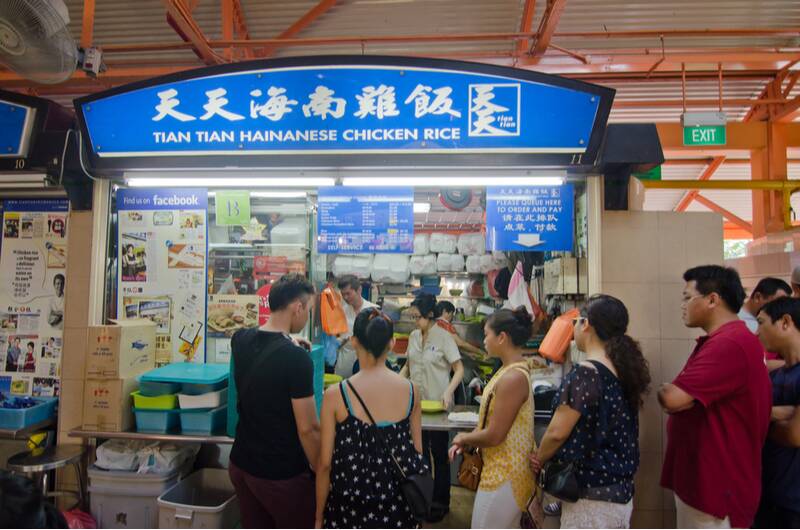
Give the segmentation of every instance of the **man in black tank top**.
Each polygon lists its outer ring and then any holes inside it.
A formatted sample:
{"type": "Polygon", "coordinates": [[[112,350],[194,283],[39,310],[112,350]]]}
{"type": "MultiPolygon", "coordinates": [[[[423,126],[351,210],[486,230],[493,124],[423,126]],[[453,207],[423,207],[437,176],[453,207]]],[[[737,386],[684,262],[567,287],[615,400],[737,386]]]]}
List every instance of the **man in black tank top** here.
{"type": "Polygon", "coordinates": [[[272,286],[269,296],[271,314],[268,323],[261,329],[248,329],[237,332],[232,339],[239,417],[234,445],[231,452],[229,471],[240,502],[243,528],[309,528],[314,526],[315,504],[315,487],[310,464],[316,464],[320,447],[320,437],[313,386],[313,363],[306,350],[296,344],[288,334],[300,332],[306,324],[313,305],[314,288],[302,275],[290,274],[282,277],[272,286]]]}

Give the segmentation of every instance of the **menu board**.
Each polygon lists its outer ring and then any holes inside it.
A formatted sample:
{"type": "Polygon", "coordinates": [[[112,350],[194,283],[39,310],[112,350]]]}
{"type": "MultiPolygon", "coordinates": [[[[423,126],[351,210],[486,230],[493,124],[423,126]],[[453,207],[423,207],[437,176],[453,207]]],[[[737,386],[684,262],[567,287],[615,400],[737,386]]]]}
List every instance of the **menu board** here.
{"type": "Polygon", "coordinates": [[[3,207],[2,248],[0,252],[0,316],[0,392],[6,395],[58,396],[60,386],[66,281],[68,201],[60,199],[42,199],[38,200],[5,200],[3,207]]]}
{"type": "Polygon", "coordinates": [[[123,318],[147,318],[156,323],[156,365],[180,361],[205,363],[205,345],[207,258],[207,189],[178,189],[121,189],[117,195],[119,236],[118,261],[118,317],[123,318]]]}
{"type": "Polygon", "coordinates": [[[319,189],[318,204],[317,245],[319,253],[413,253],[413,187],[323,187],[319,189]]]}

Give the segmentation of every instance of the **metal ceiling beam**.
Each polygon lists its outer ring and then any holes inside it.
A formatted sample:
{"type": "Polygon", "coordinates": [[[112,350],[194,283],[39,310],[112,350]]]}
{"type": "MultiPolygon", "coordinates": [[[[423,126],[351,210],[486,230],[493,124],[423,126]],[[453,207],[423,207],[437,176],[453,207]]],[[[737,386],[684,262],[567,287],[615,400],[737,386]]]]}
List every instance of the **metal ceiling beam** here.
{"type": "Polygon", "coordinates": [[[219,64],[224,62],[223,58],[216,54],[193,17],[188,7],[180,0],[163,0],[169,18],[174,23],[176,31],[183,38],[192,44],[192,47],[205,64],[210,65],[219,64]]]}
{"type": "Polygon", "coordinates": [[[651,37],[657,38],[664,37],[749,37],[780,36],[795,37],[800,35],[800,27],[789,27],[785,28],[762,28],[758,29],[746,28],[714,29],[674,29],[652,30],[609,31],[569,32],[556,32],[554,38],[612,38],[616,39],[625,38],[635,39],[651,37]]]}
{"type": "Polygon", "coordinates": [[[747,231],[752,234],[753,232],[753,228],[752,224],[747,222],[730,211],[702,195],[698,192],[695,198],[696,201],[712,211],[722,214],[722,216],[742,229],[747,231]]]}
{"type": "Polygon", "coordinates": [[[534,59],[545,54],[559,22],[562,13],[566,4],[566,0],[549,0],[544,14],[540,23],[539,29],[537,33],[536,42],[530,54],[534,59]]]}
{"type": "Polygon", "coordinates": [[[81,47],[86,48],[92,45],[93,38],[93,34],[95,15],[95,0],[84,0],[83,6],[82,23],[80,43],[81,47]]]}
{"type": "MultiPolygon", "coordinates": [[[[520,30],[521,33],[528,33],[531,31],[534,17],[536,0],[525,0],[521,17],[520,30]]],[[[519,40],[516,45],[516,53],[522,55],[529,49],[530,45],[528,40],[519,40]]]]}
{"type": "MultiPolygon", "coordinates": [[[[713,175],[724,162],[726,157],[724,156],[720,156],[712,159],[708,166],[706,167],[698,178],[699,181],[703,181],[710,180],[713,175]]],[[[675,207],[673,211],[681,212],[685,211],[692,201],[696,199],[699,194],[699,190],[688,190],[675,207]]]]}
{"type": "MultiPolygon", "coordinates": [[[[292,38],[332,8],[336,4],[336,0],[320,0],[316,5],[308,11],[299,19],[278,36],[276,40],[281,41],[292,38]]],[[[274,54],[278,48],[283,46],[283,42],[278,42],[271,45],[266,45],[260,54],[263,57],[268,57],[274,54]]]]}

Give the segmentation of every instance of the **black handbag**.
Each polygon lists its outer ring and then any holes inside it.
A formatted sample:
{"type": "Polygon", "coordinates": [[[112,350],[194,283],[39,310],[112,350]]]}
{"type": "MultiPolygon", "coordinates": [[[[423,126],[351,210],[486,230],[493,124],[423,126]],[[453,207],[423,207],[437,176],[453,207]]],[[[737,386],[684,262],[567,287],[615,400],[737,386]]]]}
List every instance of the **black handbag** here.
{"type": "Polygon", "coordinates": [[[575,467],[573,462],[548,462],[543,468],[540,475],[540,487],[546,492],[552,496],[566,502],[577,502],[579,499],[579,487],[575,471],[575,467]]]}
{"type": "Polygon", "coordinates": [[[349,380],[346,383],[358,400],[372,423],[376,426],[376,437],[384,450],[388,454],[396,469],[401,491],[414,517],[419,521],[425,520],[429,515],[433,497],[434,483],[432,475],[428,472],[407,474],[399,463],[391,450],[387,447],[376,423],[369,410],[360,396],[349,380]]]}

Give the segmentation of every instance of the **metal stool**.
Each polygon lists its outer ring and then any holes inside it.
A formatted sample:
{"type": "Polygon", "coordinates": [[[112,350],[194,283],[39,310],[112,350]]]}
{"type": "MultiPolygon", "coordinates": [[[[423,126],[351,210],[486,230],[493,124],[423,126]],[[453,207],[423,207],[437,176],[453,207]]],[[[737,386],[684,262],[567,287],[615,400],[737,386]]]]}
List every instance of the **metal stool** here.
{"type": "Polygon", "coordinates": [[[10,471],[28,476],[41,486],[42,491],[45,496],[52,498],[67,496],[75,496],[77,500],[76,504],[68,509],[78,507],[84,509],[84,483],[81,471],[81,463],[85,451],[83,446],[69,445],[35,449],[17,454],[9,458],[7,466],[10,471]],[[60,490],[48,491],[48,473],[69,465],[73,465],[78,483],[78,491],[60,490]]]}

